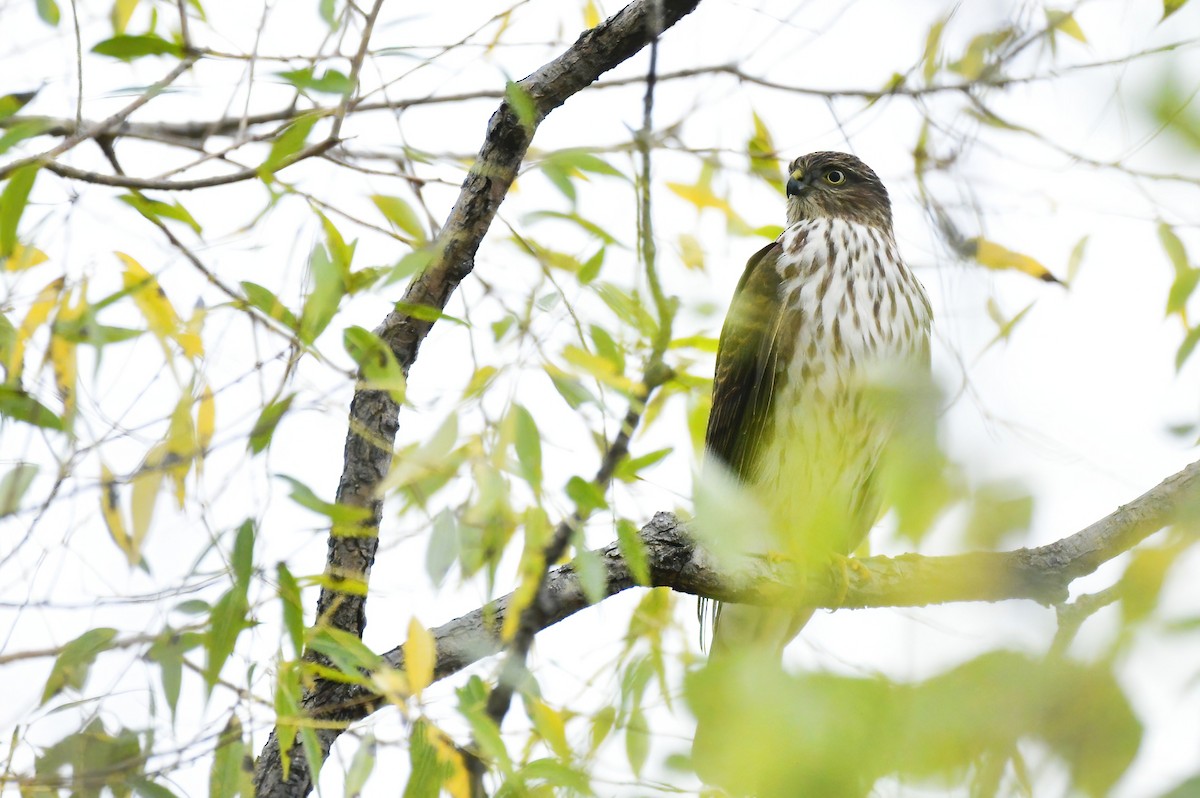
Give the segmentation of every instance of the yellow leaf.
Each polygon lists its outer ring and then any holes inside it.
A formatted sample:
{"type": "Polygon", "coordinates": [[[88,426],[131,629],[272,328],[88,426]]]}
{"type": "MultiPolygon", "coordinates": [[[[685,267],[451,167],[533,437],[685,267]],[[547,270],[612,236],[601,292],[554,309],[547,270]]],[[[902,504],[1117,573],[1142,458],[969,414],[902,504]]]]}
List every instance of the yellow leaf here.
{"type": "Polygon", "coordinates": [[[997,243],[981,238],[974,238],[966,242],[963,252],[985,267],[998,270],[1013,269],[1047,282],[1062,284],[1045,266],[1031,257],[1011,250],[997,243]]]}
{"type": "Polygon", "coordinates": [[[146,320],[150,330],[159,340],[170,360],[170,351],[166,343],[168,338],[174,337],[179,333],[180,320],[178,315],[155,278],[133,258],[124,253],[116,252],[117,256],[126,266],[123,276],[124,287],[129,291],[137,307],[146,320]]]}
{"type": "Polygon", "coordinates": [[[419,698],[422,690],[432,683],[436,661],[436,645],[432,634],[414,616],[408,624],[408,639],[405,645],[405,669],[410,689],[419,698]]]}
{"type": "Polygon", "coordinates": [[[470,784],[462,753],[447,734],[430,723],[423,723],[428,741],[433,745],[437,752],[438,761],[449,766],[449,772],[444,778],[441,789],[447,792],[454,798],[471,798],[470,784]]]}
{"type": "Polygon", "coordinates": [[[64,412],[62,416],[68,428],[76,410],[77,374],[76,342],[61,334],[81,317],[86,309],[86,283],[81,289],[78,303],[70,303],[70,291],[64,291],[61,295],[59,306],[52,329],[48,355],[54,375],[56,386],[63,399],[64,412]]]}
{"type": "Polygon", "coordinates": [[[191,410],[193,401],[190,387],[184,390],[172,414],[164,444],[166,453],[162,464],[167,474],[171,478],[175,487],[175,495],[179,508],[183,509],[186,496],[186,478],[198,451],[196,429],[193,423],[191,410]]]}
{"type": "Polygon", "coordinates": [[[119,505],[119,496],[116,489],[116,481],[112,472],[106,465],[102,464],[100,484],[101,492],[101,507],[103,519],[114,541],[125,555],[130,565],[135,565],[140,560],[140,554],[134,545],[133,541],[128,532],[119,505]]]}
{"type": "Polygon", "coordinates": [[[132,528],[132,548],[139,552],[150,527],[164,474],[164,463],[168,454],[165,443],[157,443],[148,453],[142,466],[131,480],[132,490],[131,502],[132,528]]]}
{"type": "Polygon", "coordinates": [[[138,4],[138,0],[115,0],[111,13],[111,18],[114,34],[119,35],[123,34],[132,15],[138,4]]]}
{"type": "Polygon", "coordinates": [[[12,272],[26,270],[47,261],[48,257],[43,251],[35,247],[27,247],[18,243],[15,246],[12,254],[4,260],[4,270],[12,272]]]}
{"type": "Polygon", "coordinates": [[[565,761],[571,760],[571,749],[566,737],[565,724],[566,720],[563,713],[554,709],[541,700],[535,698],[528,701],[526,707],[535,728],[538,733],[558,756],[565,761]]]}
{"type": "Polygon", "coordinates": [[[371,677],[372,684],[376,690],[396,706],[407,716],[407,708],[405,702],[412,692],[409,687],[408,679],[403,673],[391,668],[379,668],[372,672],[371,677]]]}
{"type": "Polygon", "coordinates": [[[1047,9],[1045,13],[1049,24],[1053,30],[1059,31],[1073,38],[1082,43],[1087,43],[1087,38],[1072,13],[1056,10],[1047,9]]]}
{"type": "Polygon", "coordinates": [[[184,326],[184,330],[175,336],[175,339],[187,357],[194,359],[203,356],[203,345],[201,333],[206,315],[206,308],[203,302],[197,302],[192,314],[184,326]]]}
{"type": "Polygon", "coordinates": [[[587,0],[583,10],[584,24],[585,28],[590,29],[599,25],[601,20],[601,15],[594,0],[587,0]]]}
{"type": "Polygon", "coordinates": [[[6,382],[10,385],[20,385],[25,346],[37,329],[45,323],[64,285],[64,278],[60,277],[48,284],[36,297],[19,329],[5,365],[6,371],[6,382]]]}
{"type": "Polygon", "coordinates": [[[215,432],[215,404],[214,395],[210,386],[205,385],[200,397],[198,404],[196,422],[197,451],[198,456],[204,455],[208,450],[215,432]]]}

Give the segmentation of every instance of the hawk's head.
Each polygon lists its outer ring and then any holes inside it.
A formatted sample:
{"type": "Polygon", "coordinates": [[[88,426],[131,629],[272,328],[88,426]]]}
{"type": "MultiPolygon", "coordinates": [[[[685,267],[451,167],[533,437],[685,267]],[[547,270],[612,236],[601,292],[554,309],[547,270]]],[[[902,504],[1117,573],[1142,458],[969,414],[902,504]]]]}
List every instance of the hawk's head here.
{"type": "Polygon", "coordinates": [[[841,218],[891,231],[891,208],[887,191],[878,177],[869,167],[855,156],[838,152],[822,151],[801,156],[790,164],[786,190],[788,198],[787,219],[789,225],[808,219],[825,218],[841,218]]]}

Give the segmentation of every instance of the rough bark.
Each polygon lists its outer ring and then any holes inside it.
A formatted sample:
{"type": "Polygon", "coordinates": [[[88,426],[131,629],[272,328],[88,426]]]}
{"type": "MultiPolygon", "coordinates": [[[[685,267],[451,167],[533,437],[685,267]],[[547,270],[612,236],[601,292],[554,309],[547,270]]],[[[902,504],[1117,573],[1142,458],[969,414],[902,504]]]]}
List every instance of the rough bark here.
{"type": "MultiPolygon", "coordinates": [[[[400,307],[427,306],[441,311],[461,281],[473,271],[475,255],[521,165],[538,124],[556,107],[646,46],[653,32],[665,31],[697,6],[700,0],[635,0],[607,21],[583,34],[564,53],[515,85],[533,111],[524,118],[507,98],[490,119],[479,156],[465,180],[458,199],[433,246],[434,258],[406,290],[400,307]]],[[[366,623],[365,598],[378,541],[382,502],[375,489],[389,469],[398,423],[398,406],[387,392],[359,389],[352,398],[342,474],[337,491],[337,502],[369,510],[367,519],[356,535],[329,535],[326,571],[327,581],[318,598],[317,621],[361,636],[366,623]]],[[[256,794],[262,798],[306,795],[313,787],[305,758],[293,755],[288,778],[284,779],[278,741],[273,732],[254,769],[256,794]]],[[[434,322],[395,310],[375,331],[392,349],[406,376],[434,322]]],[[[338,700],[339,686],[322,682],[305,699],[305,706],[316,714],[338,700]]],[[[323,759],[338,734],[337,730],[318,731],[323,759]]]]}

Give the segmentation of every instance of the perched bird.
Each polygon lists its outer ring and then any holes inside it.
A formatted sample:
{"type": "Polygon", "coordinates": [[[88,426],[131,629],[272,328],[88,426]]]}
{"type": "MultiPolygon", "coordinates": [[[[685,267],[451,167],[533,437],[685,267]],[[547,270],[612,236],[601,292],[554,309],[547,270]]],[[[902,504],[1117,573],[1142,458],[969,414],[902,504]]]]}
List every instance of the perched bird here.
{"type": "MultiPolygon", "coordinates": [[[[706,442],[706,468],[724,468],[763,512],[768,530],[739,530],[739,547],[752,552],[806,561],[854,552],[878,517],[881,503],[873,479],[895,420],[868,395],[871,385],[905,371],[928,375],[931,308],[924,289],[900,257],[894,236],[889,195],[877,175],[857,157],[839,152],[815,152],[790,163],[787,185],[787,227],[778,239],[751,256],[735,292],[720,338],[706,442]]],[[[711,657],[753,646],[780,652],[811,616],[811,611],[729,604],[715,606],[711,657]]]]}

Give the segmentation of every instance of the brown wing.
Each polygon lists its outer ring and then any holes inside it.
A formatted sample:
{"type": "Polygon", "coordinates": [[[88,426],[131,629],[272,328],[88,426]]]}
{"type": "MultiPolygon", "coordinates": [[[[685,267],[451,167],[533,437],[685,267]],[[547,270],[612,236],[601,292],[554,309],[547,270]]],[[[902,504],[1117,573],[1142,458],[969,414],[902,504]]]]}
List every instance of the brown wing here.
{"type": "Polygon", "coordinates": [[[718,458],[739,478],[748,480],[757,453],[770,430],[774,397],[784,378],[790,357],[792,336],[781,335],[782,301],[777,261],[784,254],[781,245],[776,241],[757,252],[749,261],[736,290],[722,331],[718,349],[711,409],[706,435],[706,449],[709,455],[718,458]]]}

